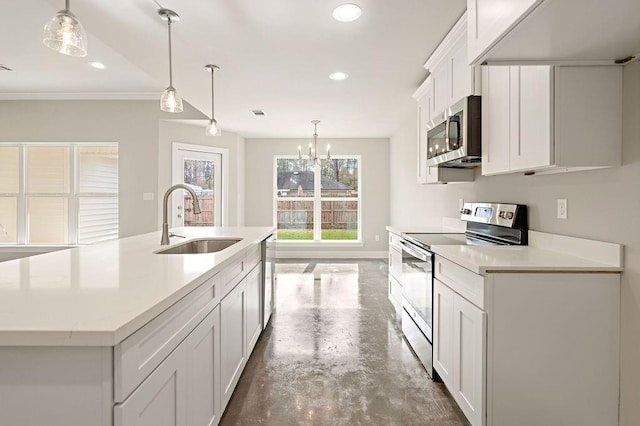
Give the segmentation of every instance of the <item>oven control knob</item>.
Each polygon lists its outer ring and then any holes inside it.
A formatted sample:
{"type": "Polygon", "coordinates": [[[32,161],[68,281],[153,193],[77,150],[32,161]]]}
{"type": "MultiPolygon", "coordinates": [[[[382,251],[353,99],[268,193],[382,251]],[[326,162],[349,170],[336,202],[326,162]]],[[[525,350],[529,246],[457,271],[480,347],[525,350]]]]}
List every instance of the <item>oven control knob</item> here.
{"type": "Polygon", "coordinates": [[[461,209],[460,213],[466,215],[467,215],[471,214],[471,210],[467,208],[462,208],[464,209],[461,209]]]}

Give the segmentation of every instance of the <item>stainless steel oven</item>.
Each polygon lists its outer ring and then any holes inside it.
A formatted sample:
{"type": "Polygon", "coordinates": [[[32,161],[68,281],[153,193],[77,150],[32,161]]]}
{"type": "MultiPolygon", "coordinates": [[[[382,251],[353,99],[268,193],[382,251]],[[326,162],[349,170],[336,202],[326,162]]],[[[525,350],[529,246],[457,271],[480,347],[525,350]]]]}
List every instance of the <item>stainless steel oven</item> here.
{"type": "Polygon", "coordinates": [[[403,233],[401,242],[402,246],[402,329],[405,338],[431,377],[435,380],[440,379],[433,368],[432,342],[433,326],[433,269],[434,255],[430,247],[441,245],[526,245],[528,228],[526,206],[513,204],[483,203],[465,203],[461,211],[461,220],[467,221],[467,229],[465,233],[403,233]]]}

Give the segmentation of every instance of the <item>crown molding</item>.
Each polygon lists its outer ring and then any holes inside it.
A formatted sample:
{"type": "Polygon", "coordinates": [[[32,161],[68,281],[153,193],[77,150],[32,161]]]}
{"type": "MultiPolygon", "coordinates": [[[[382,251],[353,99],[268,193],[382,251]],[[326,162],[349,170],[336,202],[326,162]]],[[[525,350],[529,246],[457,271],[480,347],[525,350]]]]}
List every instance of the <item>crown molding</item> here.
{"type": "Polygon", "coordinates": [[[0,100],[159,100],[161,93],[139,92],[66,92],[62,93],[42,92],[24,93],[17,92],[13,93],[0,93],[0,100]]]}

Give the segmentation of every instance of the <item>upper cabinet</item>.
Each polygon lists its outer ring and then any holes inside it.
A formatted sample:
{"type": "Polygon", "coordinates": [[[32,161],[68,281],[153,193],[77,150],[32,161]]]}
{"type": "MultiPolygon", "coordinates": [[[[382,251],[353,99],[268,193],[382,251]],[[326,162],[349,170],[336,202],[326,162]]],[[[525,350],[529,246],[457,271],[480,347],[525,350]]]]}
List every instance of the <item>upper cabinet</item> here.
{"type": "Polygon", "coordinates": [[[466,96],[480,94],[480,81],[479,70],[475,67],[469,66],[469,61],[467,55],[467,15],[465,12],[427,61],[424,66],[430,71],[432,94],[430,116],[434,117],[442,113],[450,106],[466,96]]]}
{"type": "Polygon", "coordinates": [[[482,66],[482,175],[491,175],[514,172],[537,173],[548,173],[616,166],[621,164],[622,128],[622,67],[482,66]]]}
{"type": "Polygon", "coordinates": [[[537,61],[541,63],[612,64],[614,60],[637,54],[640,50],[640,27],[637,22],[640,11],[640,0],[617,0],[613,1],[587,0],[467,0],[469,63],[474,64],[508,62],[537,61]]]}
{"type": "Polygon", "coordinates": [[[466,28],[467,22],[465,13],[452,29],[424,66],[429,70],[430,74],[413,96],[417,103],[417,119],[418,123],[417,146],[417,183],[424,184],[474,181],[474,171],[470,169],[461,169],[430,167],[426,166],[428,144],[427,143],[427,126],[430,121],[435,119],[439,116],[443,117],[446,109],[464,97],[474,94],[479,94],[480,88],[479,68],[468,66],[467,53],[466,28]]]}

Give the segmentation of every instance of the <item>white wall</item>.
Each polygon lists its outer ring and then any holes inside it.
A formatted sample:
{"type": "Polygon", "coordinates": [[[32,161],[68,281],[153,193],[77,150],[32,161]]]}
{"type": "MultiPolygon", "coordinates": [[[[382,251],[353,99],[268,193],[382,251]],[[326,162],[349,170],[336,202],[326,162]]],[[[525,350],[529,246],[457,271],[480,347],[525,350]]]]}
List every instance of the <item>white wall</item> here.
{"type": "Polygon", "coordinates": [[[395,225],[426,224],[434,220],[438,223],[442,216],[457,217],[459,197],[469,201],[490,201],[522,203],[528,205],[530,228],[535,230],[625,244],[625,271],[622,277],[621,410],[621,425],[635,425],[640,417],[640,227],[637,222],[637,214],[640,209],[640,64],[636,62],[625,67],[624,78],[623,136],[623,166],[618,168],[543,176],[512,175],[489,177],[476,176],[476,181],[472,183],[440,185],[416,185],[416,117],[408,117],[406,123],[390,140],[391,198],[391,223],[395,225]],[[556,198],[566,198],[568,202],[568,220],[556,219],[556,198]]]}
{"type": "MultiPolygon", "coordinates": [[[[306,249],[295,248],[296,253],[328,250],[337,256],[347,256],[357,252],[359,256],[372,255],[385,255],[387,244],[385,227],[389,221],[389,139],[319,139],[319,147],[331,144],[331,153],[335,155],[361,155],[361,160],[362,234],[364,246],[355,248],[351,247],[347,248],[334,247],[323,249],[317,246],[306,249]],[[379,235],[379,241],[375,241],[375,235],[379,235]]],[[[297,155],[299,145],[306,147],[311,139],[246,139],[245,185],[246,189],[246,225],[273,226],[273,204],[274,200],[273,181],[274,155],[297,155]]],[[[278,246],[279,255],[285,251],[278,246]]]]}
{"type": "Polygon", "coordinates": [[[172,158],[172,143],[175,142],[227,149],[229,166],[227,186],[228,193],[226,198],[227,204],[226,208],[227,222],[229,226],[243,225],[244,216],[244,139],[236,134],[223,131],[220,136],[210,137],[205,135],[205,129],[202,125],[180,121],[162,120],[160,125],[159,161],[158,180],[158,221],[161,222],[162,216],[162,209],[161,204],[164,193],[172,184],[172,158]]]}
{"type": "Polygon", "coordinates": [[[185,102],[185,112],[176,116],[160,111],[159,101],[133,101],[114,100],[110,101],[0,101],[0,142],[119,142],[119,175],[120,179],[119,220],[120,236],[124,237],[157,230],[158,204],[154,201],[142,201],[142,192],[158,192],[159,120],[164,119],[202,119],[206,117],[185,102]]]}

